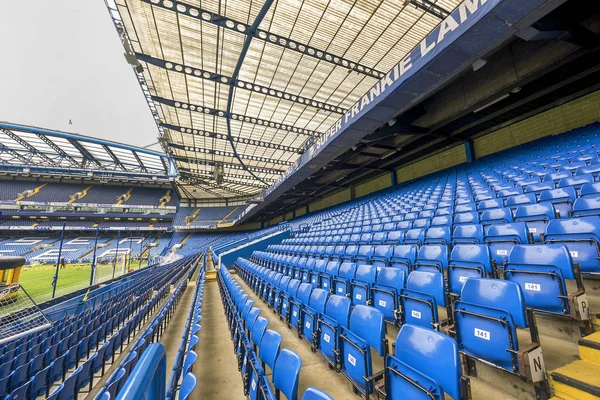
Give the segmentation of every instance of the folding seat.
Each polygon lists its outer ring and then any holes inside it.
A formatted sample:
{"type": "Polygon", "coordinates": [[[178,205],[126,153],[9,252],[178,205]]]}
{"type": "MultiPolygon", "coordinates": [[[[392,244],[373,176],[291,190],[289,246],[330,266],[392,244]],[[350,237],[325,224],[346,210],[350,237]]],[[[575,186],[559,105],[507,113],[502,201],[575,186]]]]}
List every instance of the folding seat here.
{"type": "Polygon", "coordinates": [[[528,228],[528,232],[532,234],[534,241],[540,242],[543,234],[545,233],[546,227],[549,221],[556,218],[556,212],[552,203],[548,202],[541,202],[536,204],[519,206],[516,211],[514,218],[515,222],[525,222],[528,228]]]}
{"type": "Polygon", "coordinates": [[[334,278],[333,283],[334,293],[338,295],[349,296],[351,292],[351,283],[355,276],[356,270],[356,263],[342,263],[339,268],[337,276],[334,278]]]}
{"type": "Polygon", "coordinates": [[[19,366],[13,369],[12,373],[11,382],[11,388],[16,388],[22,385],[28,381],[29,377],[29,363],[24,364],[19,366]]]}
{"type": "Polygon", "coordinates": [[[575,190],[573,187],[558,188],[560,189],[545,190],[540,193],[540,202],[549,202],[553,204],[556,210],[559,214],[560,218],[568,218],[571,212],[573,204],[576,199],[576,195],[575,190]]]}
{"type": "Polygon", "coordinates": [[[494,224],[502,224],[509,223],[513,221],[513,216],[510,209],[508,208],[500,208],[484,210],[481,215],[480,222],[484,227],[494,224]]]}
{"type": "Polygon", "coordinates": [[[394,222],[388,222],[390,223],[385,223],[383,226],[383,230],[384,232],[388,232],[392,231],[396,229],[396,223],[394,222]]]}
{"type": "Polygon", "coordinates": [[[444,245],[425,245],[419,249],[414,267],[415,270],[444,272],[448,266],[448,246],[444,245]]]}
{"type": "Polygon", "coordinates": [[[309,277],[309,282],[315,287],[320,286],[320,278],[322,274],[326,272],[326,267],[328,262],[325,260],[316,260],[313,271],[311,273],[309,277]]]}
{"type": "Polygon", "coordinates": [[[444,334],[421,327],[407,324],[402,326],[396,338],[395,355],[387,355],[385,362],[385,390],[389,399],[444,400],[446,394],[456,400],[469,398],[467,380],[462,377],[462,369],[456,340],[444,334]]]}
{"type": "Polygon", "coordinates": [[[573,205],[573,210],[571,214],[572,217],[596,216],[600,215],[600,197],[589,195],[576,199],[573,205]]]}
{"type": "Polygon", "coordinates": [[[415,219],[413,222],[413,228],[423,228],[427,229],[430,225],[431,223],[431,219],[429,218],[418,218],[420,219],[415,219]]]}
{"type": "Polygon", "coordinates": [[[298,386],[300,370],[302,365],[302,360],[296,353],[288,349],[282,349],[275,363],[275,367],[273,373],[273,384],[275,388],[275,395],[278,400],[280,397],[280,393],[283,393],[286,399],[291,400],[298,400],[298,386]]]}
{"type": "MultiPolygon", "coordinates": [[[[59,380],[62,381],[64,378],[66,370],[65,369],[65,363],[66,353],[61,353],[63,354],[58,355],[54,361],[50,365],[49,379],[49,383],[51,384],[59,380]]],[[[111,354],[112,357],[112,351],[111,354]]],[[[106,352],[105,355],[106,358],[106,352]]]]}
{"type": "Polygon", "coordinates": [[[513,213],[518,206],[526,204],[534,204],[538,201],[534,193],[523,193],[525,194],[520,194],[507,197],[505,200],[506,206],[510,208],[513,213]]]}
{"type": "Polygon", "coordinates": [[[330,261],[337,261],[341,260],[345,252],[345,248],[346,248],[345,244],[340,244],[335,247],[335,251],[334,252],[330,257],[330,261]]]}
{"type": "Polygon", "coordinates": [[[451,226],[452,224],[452,219],[450,216],[446,215],[447,216],[437,216],[433,218],[431,223],[431,227],[442,226],[451,226]]]}
{"type": "Polygon", "coordinates": [[[364,233],[360,235],[360,240],[359,238],[358,244],[370,244],[372,240],[373,236],[373,234],[371,233],[364,233]]]}
{"type": "Polygon", "coordinates": [[[548,223],[546,234],[544,237],[544,243],[548,243],[563,244],[567,246],[573,262],[578,264],[582,273],[587,274],[600,274],[600,217],[596,216],[590,216],[588,217],[574,218],[566,220],[552,220],[548,223]]]}
{"type": "Polygon", "coordinates": [[[385,333],[386,329],[383,314],[378,310],[372,307],[361,305],[357,305],[352,312],[350,317],[349,328],[340,327],[340,333],[339,337],[340,341],[340,370],[363,395],[373,393],[373,381],[366,381],[366,377],[372,377],[372,368],[371,347],[382,357],[387,356],[387,342],[385,338],[385,333]]]}
{"type": "Polygon", "coordinates": [[[405,231],[411,229],[413,226],[413,222],[412,220],[410,221],[402,221],[397,223],[396,225],[396,229],[399,230],[403,230],[405,231]]]}
{"type": "MultiPolygon", "coordinates": [[[[506,280],[518,283],[523,291],[527,307],[544,312],[571,316],[574,319],[580,320],[580,310],[572,308],[571,304],[577,305],[578,296],[585,295],[580,278],[575,272],[572,264],[572,260],[567,247],[561,244],[543,244],[541,245],[516,245],[512,250],[504,269],[504,276],[506,280]],[[578,292],[568,293],[567,286],[567,280],[576,281],[578,292]]],[[[587,307],[585,312],[589,313],[587,307]]]]}
{"type": "Polygon", "coordinates": [[[371,233],[372,229],[372,225],[366,225],[362,226],[359,233],[371,233]]]}
{"type": "Polygon", "coordinates": [[[282,336],[277,332],[268,328],[263,335],[259,346],[259,357],[262,362],[263,370],[267,365],[273,371],[277,357],[279,354],[282,341],[282,336]]]}
{"type": "Polygon", "coordinates": [[[390,262],[393,255],[393,246],[389,245],[379,245],[375,246],[373,254],[370,260],[372,265],[378,268],[388,266],[390,262]]]}
{"type": "Polygon", "coordinates": [[[473,211],[471,212],[464,212],[455,214],[453,220],[453,225],[455,226],[467,224],[472,224],[479,223],[479,216],[477,212],[473,211]]]}
{"type": "Polygon", "coordinates": [[[503,199],[510,196],[522,194],[522,190],[520,189],[514,188],[512,189],[508,189],[498,190],[497,195],[498,198],[502,198],[503,199]]]}
{"type": "Polygon", "coordinates": [[[353,233],[355,234],[351,234],[348,240],[348,243],[351,244],[358,244],[360,241],[361,234],[359,233],[353,233]]]}
{"type": "Polygon", "coordinates": [[[490,226],[485,237],[485,243],[489,245],[490,251],[493,259],[497,265],[503,265],[505,261],[507,261],[511,249],[517,244],[525,244],[529,243],[529,239],[525,223],[518,223],[495,225],[490,226]]]}
{"type": "Polygon", "coordinates": [[[382,244],[386,242],[388,236],[388,232],[381,231],[383,232],[378,232],[374,233],[372,239],[371,238],[371,243],[374,245],[378,245],[382,244]]]}
{"type": "Polygon", "coordinates": [[[290,311],[288,320],[288,324],[290,324],[293,329],[299,332],[301,331],[300,322],[301,311],[305,306],[309,304],[310,296],[313,290],[312,284],[307,283],[301,283],[298,288],[296,295],[290,300],[290,311]]]}
{"type": "Polygon", "coordinates": [[[561,188],[570,186],[573,187],[578,195],[582,186],[587,183],[594,183],[594,178],[592,174],[587,174],[585,175],[581,175],[573,177],[566,177],[559,180],[558,187],[561,188]]]}
{"type": "MultiPolygon", "coordinates": [[[[582,185],[580,192],[580,196],[595,195],[597,195],[600,191],[600,183],[589,183],[582,185]]],[[[600,163],[599,166],[600,168],[600,163]]]]}
{"type": "Polygon", "coordinates": [[[358,254],[358,250],[359,246],[355,245],[349,245],[345,250],[345,252],[341,260],[343,262],[353,262],[358,254]]]}
{"type": "Polygon", "coordinates": [[[425,237],[425,244],[435,244],[450,245],[450,226],[435,226],[437,227],[432,227],[427,230],[425,237]]]}
{"type": "MultiPolygon", "coordinates": [[[[517,333],[517,328],[529,328],[531,332],[530,336],[534,339],[538,337],[536,325],[530,326],[526,311],[526,300],[521,287],[513,282],[495,279],[471,278],[465,282],[461,294],[461,299],[454,302],[454,316],[457,341],[461,352],[466,356],[523,377],[527,376],[522,360],[528,360],[528,352],[541,362],[537,365],[544,365],[539,350],[539,344],[535,342],[531,343],[525,348],[521,348],[517,333]]],[[[545,379],[543,370],[534,376],[536,380],[545,379]]]]}
{"type": "Polygon", "coordinates": [[[397,244],[401,244],[404,240],[406,231],[402,230],[397,230],[399,231],[392,231],[388,233],[387,238],[385,242],[385,244],[391,244],[389,245],[397,244]]]}
{"type": "Polygon", "coordinates": [[[467,279],[474,277],[480,277],[484,278],[493,277],[494,273],[489,249],[487,245],[482,245],[470,244],[468,245],[458,245],[454,246],[450,256],[448,268],[448,283],[449,293],[456,296],[460,295],[463,286],[467,279]]]}
{"type": "Polygon", "coordinates": [[[290,320],[290,303],[292,299],[296,297],[298,289],[301,283],[298,279],[291,279],[288,284],[286,288],[282,288],[280,304],[280,314],[286,322],[290,320]]]}
{"type": "Polygon", "coordinates": [[[392,218],[392,222],[397,222],[404,221],[404,215],[398,214],[399,215],[394,215],[392,218]]]}
{"type": "Polygon", "coordinates": [[[333,288],[333,284],[332,282],[335,276],[337,276],[340,264],[338,261],[329,261],[326,266],[325,271],[321,273],[320,282],[320,286],[324,289],[331,291],[333,288]]]}
{"type": "Polygon", "coordinates": [[[410,229],[406,231],[403,243],[406,244],[414,244],[420,246],[424,245],[425,237],[425,229],[423,228],[416,228],[414,229],[410,229]]]}
{"type": "Polygon", "coordinates": [[[399,268],[403,269],[407,275],[412,270],[416,260],[418,249],[417,245],[398,245],[393,247],[393,253],[392,257],[390,261],[392,267],[399,268]]]}
{"type": "Polygon", "coordinates": [[[317,345],[317,322],[321,315],[325,312],[325,308],[330,292],[323,289],[317,288],[312,291],[308,302],[301,310],[301,320],[302,328],[300,331],[304,339],[315,349],[317,345]]]}
{"type": "Polygon", "coordinates": [[[355,276],[351,284],[351,293],[353,305],[361,304],[365,305],[370,304],[371,296],[371,289],[375,281],[377,273],[377,268],[371,265],[357,265],[355,276]]]}
{"type": "Polygon", "coordinates": [[[376,281],[372,286],[372,292],[371,296],[373,306],[382,312],[386,321],[393,323],[397,323],[397,311],[399,311],[399,296],[403,288],[406,281],[406,274],[404,270],[398,268],[388,267],[381,267],[377,275],[376,281]]]}
{"type": "Polygon", "coordinates": [[[310,282],[310,276],[314,274],[314,270],[316,262],[315,258],[311,257],[309,258],[308,258],[304,267],[300,272],[301,272],[301,281],[307,283],[305,282],[310,282]]]}
{"type": "Polygon", "coordinates": [[[406,214],[405,213],[404,220],[414,220],[418,218],[418,212],[410,212],[406,214]]]}
{"type": "Polygon", "coordinates": [[[471,243],[476,244],[480,244],[484,242],[484,232],[483,225],[477,224],[471,224],[469,225],[460,225],[454,228],[452,239],[452,244],[466,244],[471,243]]]}
{"type": "Polygon", "coordinates": [[[502,199],[494,198],[496,199],[491,199],[482,201],[478,203],[477,208],[478,211],[482,211],[487,209],[500,208],[504,207],[504,205],[502,201],[502,199]]]}
{"type": "Polygon", "coordinates": [[[444,277],[441,272],[412,271],[407,279],[405,288],[401,292],[400,296],[401,310],[401,324],[408,323],[435,329],[437,330],[441,321],[445,320],[445,313],[443,309],[447,306],[445,291],[444,277]],[[443,319],[438,316],[441,311],[443,315],[443,319]],[[438,309],[440,306],[442,310],[438,309]]]}
{"type": "Polygon", "coordinates": [[[452,207],[441,207],[441,206],[436,209],[435,214],[436,217],[443,216],[450,216],[452,215],[454,211],[452,207]]]}
{"type": "Polygon", "coordinates": [[[474,212],[477,210],[476,204],[472,202],[468,202],[470,203],[460,204],[456,205],[454,210],[455,214],[469,213],[474,212]]]}

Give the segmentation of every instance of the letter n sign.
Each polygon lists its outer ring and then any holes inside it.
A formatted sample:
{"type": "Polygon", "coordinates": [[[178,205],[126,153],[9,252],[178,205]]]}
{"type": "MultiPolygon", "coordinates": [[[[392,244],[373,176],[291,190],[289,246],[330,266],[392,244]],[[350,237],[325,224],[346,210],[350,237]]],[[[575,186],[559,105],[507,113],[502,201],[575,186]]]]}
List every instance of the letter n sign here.
{"type": "Polygon", "coordinates": [[[539,347],[527,353],[528,367],[532,382],[537,382],[541,381],[545,379],[545,366],[541,347],[539,347]]]}

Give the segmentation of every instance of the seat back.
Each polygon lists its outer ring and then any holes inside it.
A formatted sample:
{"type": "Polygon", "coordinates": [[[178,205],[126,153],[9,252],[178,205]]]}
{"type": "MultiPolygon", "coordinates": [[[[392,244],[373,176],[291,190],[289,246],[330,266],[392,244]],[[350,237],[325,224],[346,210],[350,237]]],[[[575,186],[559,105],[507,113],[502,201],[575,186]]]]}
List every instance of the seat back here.
{"type": "Polygon", "coordinates": [[[362,339],[370,346],[377,351],[380,356],[383,356],[387,349],[384,348],[385,330],[385,324],[383,314],[378,310],[376,308],[364,305],[356,305],[350,316],[349,326],[352,333],[353,333],[362,339]]]}
{"type": "Polygon", "coordinates": [[[448,267],[448,246],[444,245],[425,245],[425,246],[420,247],[415,265],[415,269],[430,271],[442,271],[448,267]]]}
{"type": "Polygon", "coordinates": [[[251,338],[252,342],[256,345],[260,345],[262,338],[264,334],[267,329],[269,322],[267,318],[259,316],[256,320],[252,328],[251,334],[251,338]]]}
{"type": "MultiPolygon", "coordinates": [[[[461,399],[461,379],[462,373],[458,348],[456,340],[442,333],[414,325],[404,324],[401,328],[396,338],[395,355],[396,359],[436,382],[441,388],[455,400],[461,399]]],[[[417,385],[422,381],[417,375],[417,385]]],[[[399,382],[401,388],[407,381],[399,382]]],[[[421,387],[429,387],[426,383],[421,387]]],[[[403,393],[398,390],[398,394],[403,393]]]]}
{"type": "Polygon", "coordinates": [[[261,341],[259,345],[259,359],[267,365],[273,370],[275,366],[275,362],[279,354],[282,341],[282,336],[277,332],[268,328],[264,333],[262,337],[261,341]]]}
{"type": "Polygon", "coordinates": [[[331,295],[327,301],[326,305],[325,314],[329,317],[336,321],[339,325],[343,327],[348,328],[350,314],[351,304],[351,300],[344,296],[335,295],[331,295]]]}
{"type": "Polygon", "coordinates": [[[273,373],[273,383],[275,388],[285,395],[288,400],[297,400],[298,396],[298,386],[300,370],[302,365],[302,360],[296,353],[288,349],[282,349],[276,361],[273,373]]]}
{"type": "Polygon", "coordinates": [[[600,216],[587,216],[589,217],[573,218],[567,220],[559,219],[553,220],[548,223],[546,234],[544,237],[544,243],[560,243],[566,245],[574,262],[579,263],[582,272],[595,273],[600,273],[600,216]]]}
{"type": "Polygon", "coordinates": [[[483,226],[479,224],[468,224],[466,225],[460,225],[454,228],[452,239],[452,244],[465,243],[472,243],[479,244],[483,243],[484,239],[484,233],[483,226]]]}

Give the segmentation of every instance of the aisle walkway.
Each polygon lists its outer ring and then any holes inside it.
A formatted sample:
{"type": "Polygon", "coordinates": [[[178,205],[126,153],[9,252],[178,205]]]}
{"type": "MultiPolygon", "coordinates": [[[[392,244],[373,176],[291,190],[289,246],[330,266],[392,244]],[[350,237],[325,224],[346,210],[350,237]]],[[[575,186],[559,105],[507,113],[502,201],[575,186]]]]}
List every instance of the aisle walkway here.
{"type": "Polygon", "coordinates": [[[237,368],[237,360],[231,339],[220,296],[217,282],[206,282],[204,292],[202,329],[200,335],[200,341],[196,348],[198,360],[195,364],[194,373],[197,377],[198,383],[191,396],[191,400],[207,399],[216,400],[245,400],[241,375],[237,368]]]}
{"type": "Polygon", "coordinates": [[[181,343],[182,337],[190,310],[196,288],[196,281],[190,281],[178,305],[175,310],[175,314],[169,323],[161,338],[160,343],[164,345],[167,358],[167,382],[170,377],[177,352],[181,343]]]}

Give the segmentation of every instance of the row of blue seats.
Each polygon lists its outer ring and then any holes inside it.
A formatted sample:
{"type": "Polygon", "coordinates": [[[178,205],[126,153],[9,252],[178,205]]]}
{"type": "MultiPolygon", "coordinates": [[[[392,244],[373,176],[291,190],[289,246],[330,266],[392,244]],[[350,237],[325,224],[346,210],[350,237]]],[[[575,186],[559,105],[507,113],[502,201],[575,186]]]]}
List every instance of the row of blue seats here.
{"type": "MultiPolygon", "coordinates": [[[[458,295],[467,279],[473,277],[495,277],[515,281],[521,286],[530,307],[541,312],[567,316],[575,320],[589,320],[589,309],[584,310],[574,306],[578,296],[585,296],[581,273],[577,265],[573,263],[571,254],[564,244],[518,245],[507,243],[511,247],[507,251],[507,261],[500,266],[493,262],[490,249],[487,245],[456,245],[449,257],[447,245],[430,245],[422,246],[413,260],[416,250],[405,245],[395,246],[393,250],[403,252],[389,258],[389,263],[383,258],[359,261],[343,259],[339,261],[314,260],[310,263],[288,264],[284,261],[279,263],[270,261],[263,252],[255,252],[252,257],[264,274],[272,280],[281,281],[287,276],[290,280],[309,283],[338,293],[344,285],[343,295],[350,295],[353,285],[370,290],[376,283],[394,288],[396,294],[407,285],[417,285],[416,291],[427,292],[430,302],[447,305],[446,295],[458,295]],[[568,282],[574,282],[577,291],[568,292],[568,282]],[[412,274],[418,271],[430,273],[425,279],[423,274],[412,274]],[[393,272],[379,273],[389,268],[397,270],[393,272]],[[383,281],[377,279],[378,273],[383,281]],[[418,281],[414,276],[421,277],[418,281]]],[[[371,300],[371,296],[361,292],[360,302],[371,300]]]]}
{"type": "MultiPolygon", "coordinates": [[[[395,256],[395,251],[391,250],[392,245],[400,243],[422,247],[433,244],[454,245],[471,243],[476,244],[487,243],[492,251],[492,258],[499,266],[507,260],[510,249],[516,244],[534,243],[532,229],[523,223],[492,225],[486,228],[479,224],[456,226],[451,235],[449,227],[432,227],[426,231],[420,230],[398,231],[383,235],[386,239],[383,243],[347,244],[331,244],[332,238],[325,238],[326,244],[308,246],[282,244],[269,246],[268,250],[272,252],[270,259],[276,263],[280,262],[295,265],[295,257],[313,257],[318,259],[374,262],[385,261],[388,265],[395,256]]],[[[563,244],[567,246],[573,259],[584,274],[600,274],[600,217],[573,218],[568,220],[551,220],[546,227],[540,228],[546,232],[540,235],[540,243],[551,244],[563,244]]]]}
{"type": "Polygon", "coordinates": [[[168,296],[167,300],[152,319],[148,327],[144,330],[115,370],[95,397],[98,400],[107,400],[114,399],[127,380],[146,348],[152,343],[159,340],[168,324],[173,316],[174,311],[180,300],[187,286],[187,284],[193,272],[193,267],[196,263],[195,258],[185,258],[186,262],[172,274],[168,277],[168,282],[155,297],[157,304],[163,298],[168,296]],[[173,292],[169,296],[170,290],[170,286],[174,284],[181,280],[173,292]]]}
{"type": "Polygon", "coordinates": [[[389,354],[383,313],[368,305],[353,305],[348,297],[334,294],[306,283],[299,284],[298,292],[280,290],[271,286],[245,267],[247,260],[238,259],[235,267],[238,273],[269,306],[277,313],[316,351],[320,354],[338,371],[343,373],[360,392],[368,398],[375,392],[375,381],[385,377],[385,392],[388,399],[444,399],[444,392],[456,399],[467,399],[469,395],[469,381],[462,376],[458,344],[455,339],[430,329],[408,324],[402,326],[396,339],[395,355],[389,354]],[[371,348],[385,360],[385,370],[374,375],[371,348]]]}
{"type": "Polygon", "coordinates": [[[55,381],[64,381],[67,385],[75,384],[77,390],[87,386],[88,380],[81,379],[77,382],[64,380],[69,369],[79,367],[80,362],[85,361],[81,366],[96,372],[104,369],[105,362],[113,357],[115,349],[120,349],[122,343],[144,318],[143,305],[148,303],[156,281],[161,279],[156,268],[153,274],[138,277],[138,285],[128,286],[124,291],[115,293],[97,310],[89,310],[67,325],[61,322],[48,329],[30,335],[26,341],[22,338],[9,342],[3,346],[3,363],[0,367],[0,394],[10,394],[10,397],[47,395],[55,381]],[[89,357],[90,352],[98,349],[101,344],[105,349],[106,357],[97,358],[89,357]]]}
{"type": "MultiPolygon", "coordinates": [[[[298,400],[298,385],[302,361],[298,354],[288,349],[281,349],[282,337],[279,333],[268,328],[269,321],[266,317],[260,316],[261,311],[241,288],[223,265],[218,272],[219,287],[234,345],[238,358],[239,367],[244,379],[244,393],[252,400],[270,400],[279,399],[281,393],[289,400],[298,400]],[[275,389],[274,394],[267,375],[267,365],[272,373],[272,382],[275,389]]],[[[331,396],[313,387],[309,387],[302,396],[302,400],[334,400],[331,396]]]]}
{"type": "Polygon", "coordinates": [[[193,367],[197,359],[197,355],[195,348],[199,341],[200,332],[203,327],[199,324],[202,320],[202,307],[205,281],[206,277],[205,270],[205,266],[201,266],[196,280],[197,284],[190,310],[182,337],[181,343],[176,356],[169,381],[166,396],[166,400],[174,399],[177,392],[179,390],[178,400],[187,400],[195,388],[197,381],[196,377],[193,373],[193,367]],[[182,375],[181,385],[178,384],[182,375]]]}

